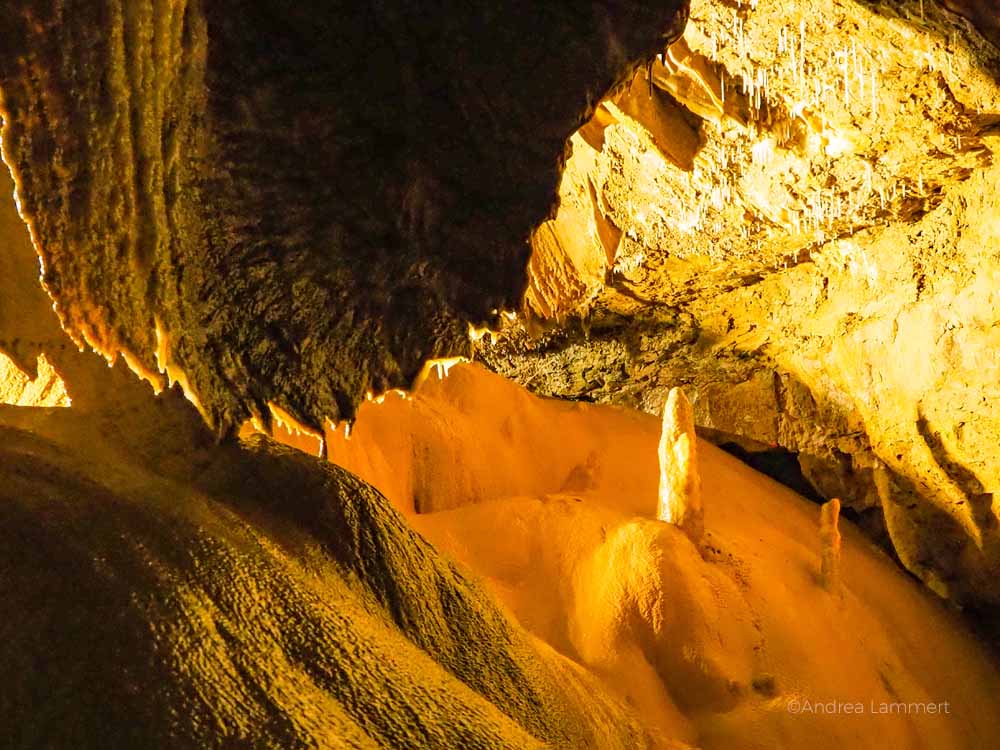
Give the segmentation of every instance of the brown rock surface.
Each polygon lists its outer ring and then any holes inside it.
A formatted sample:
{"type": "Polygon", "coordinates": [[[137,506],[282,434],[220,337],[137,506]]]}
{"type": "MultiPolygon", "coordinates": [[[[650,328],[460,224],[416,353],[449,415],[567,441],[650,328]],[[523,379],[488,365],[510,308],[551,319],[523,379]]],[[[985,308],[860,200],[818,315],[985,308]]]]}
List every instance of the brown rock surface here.
{"type": "Polygon", "coordinates": [[[270,404],[307,425],[350,416],[367,390],[409,383],[428,357],[468,351],[468,328],[515,304],[522,287],[528,234],[552,206],[564,141],[593,102],[641,57],[659,50],[676,7],[612,2],[565,10],[526,4],[502,17],[486,3],[355,7],[287,3],[81,2],[15,2],[0,13],[0,81],[4,156],[17,179],[21,211],[34,233],[34,249],[9,200],[0,205],[0,390],[0,412],[0,673],[11,678],[0,699],[4,744],[14,747],[643,747],[651,744],[636,716],[593,677],[514,625],[486,592],[415,534],[376,491],[345,472],[264,440],[217,446],[192,408],[173,390],[154,399],[124,364],[159,387],[176,380],[222,435],[251,414],[268,419],[270,404]],[[58,323],[116,363],[76,349],[58,323]],[[43,409],[63,386],[72,409],[43,409]],[[37,248],[58,318],[38,283],[37,248]]]}
{"type": "Polygon", "coordinates": [[[79,352],[63,333],[37,280],[37,261],[8,191],[4,191],[0,256],[0,346],[3,352],[0,383],[0,673],[9,678],[0,698],[4,748],[206,748],[239,746],[322,747],[650,747],[638,718],[589,675],[510,622],[487,593],[416,535],[378,492],[348,473],[258,437],[244,445],[217,445],[197,413],[175,388],[156,397],[119,362],[112,370],[93,352],[79,352]],[[48,408],[53,384],[73,395],[71,408],[48,408]],[[32,383],[25,372],[40,353],[39,376],[32,383]]]}
{"type": "Polygon", "coordinates": [[[224,434],[252,415],[267,421],[271,402],[308,426],[352,416],[365,391],[408,385],[427,358],[468,353],[468,324],[495,320],[500,310],[514,308],[523,289],[530,229],[545,218],[553,203],[565,141],[595,102],[640,59],[661,51],[679,2],[653,4],[624,1],[576,5],[523,3],[500,10],[494,3],[396,2],[375,5],[267,2],[153,2],[16,0],[0,17],[0,74],[4,149],[45,264],[45,281],[68,331],[110,356],[126,351],[134,368],[153,383],[180,381],[212,426],[224,434]]]}
{"type": "Polygon", "coordinates": [[[511,623],[486,592],[414,532],[381,494],[345,471],[259,437],[243,445],[216,446],[194,411],[175,394],[154,402],[160,409],[131,425],[69,410],[0,406],[0,629],[0,673],[8,678],[0,699],[5,748],[421,747],[434,748],[649,747],[635,715],[591,676],[511,623]]]}
{"type": "Polygon", "coordinates": [[[11,179],[6,169],[0,167],[0,404],[31,406],[72,406],[79,411],[100,411],[106,415],[149,402],[149,389],[137,382],[122,363],[111,370],[99,355],[79,350],[61,328],[51,300],[39,282],[39,263],[27,227],[18,215],[11,179]]]}
{"type": "MultiPolygon", "coordinates": [[[[994,159],[1000,115],[996,21],[988,3],[783,0],[769,4],[696,2],[686,36],[641,71],[633,62],[661,50],[677,6],[613,1],[572,10],[529,4],[502,15],[487,4],[405,3],[358,8],[262,3],[17,1],[0,16],[0,85],[3,143],[61,323],[77,338],[160,386],[176,380],[220,436],[252,417],[266,425],[276,411],[320,434],[327,420],[351,419],[366,393],[409,384],[428,358],[470,354],[469,325],[498,325],[522,297],[526,325],[484,355],[493,367],[549,395],[627,403],[658,412],[670,386],[685,385],[702,428],[720,441],[789,448],[819,492],[881,527],[902,562],[934,590],[961,603],[1000,605],[999,417],[995,412],[1000,228],[994,159]],[[550,216],[566,136],[581,123],[558,191],[562,209],[550,216]]],[[[0,257],[1,400],[18,403],[73,403],[116,419],[114,430],[148,430],[148,408],[177,419],[172,397],[148,404],[120,365],[110,374],[65,344],[29,265],[0,257]]],[[[4,207],[3,234],[17,222],[4,207]]]]}

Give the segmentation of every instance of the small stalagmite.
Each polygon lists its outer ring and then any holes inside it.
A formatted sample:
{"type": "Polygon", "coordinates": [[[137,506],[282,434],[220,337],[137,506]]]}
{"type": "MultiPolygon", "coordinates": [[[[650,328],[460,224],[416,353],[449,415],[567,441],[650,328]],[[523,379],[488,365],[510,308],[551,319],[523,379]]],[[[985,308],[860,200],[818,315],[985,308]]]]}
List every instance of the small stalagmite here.
{"type": "Polygon", "coordinates": [[[841,505],[839,499],[834,498],[822,505],[820,516],[821,568],[821,578],[824,588],[830,591],[836,591],[839,586],[840,572],[841,537],[839,530],[839,520],[841,505]]]}
{"type": "Polygon", "coordinates": [[[704,530],[703,510],[701,500],[701,484],[697,463],[697,441],[695,433],[693,409],[690,402],[680,388],[674,387],[670,391],[664,407],[659,448],[659,464],[660,470],[658,518],[682,528],[692,541],[699,542],[704,530]]]}

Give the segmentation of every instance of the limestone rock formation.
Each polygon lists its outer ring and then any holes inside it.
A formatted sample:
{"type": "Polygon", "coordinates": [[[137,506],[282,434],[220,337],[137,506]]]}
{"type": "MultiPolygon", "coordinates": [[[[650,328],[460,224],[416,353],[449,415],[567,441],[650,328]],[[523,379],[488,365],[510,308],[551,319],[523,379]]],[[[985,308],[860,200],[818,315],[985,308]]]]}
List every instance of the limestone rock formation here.
{"type": "Polygon", "coordinates": [[[468,325],[498,320],[499,312],[516,307],[525,284],[529,233],[553,208],[565,142],[596,102],[639,61],[660,52],[682,25],[681,2],[520,3],[502,8],[491,2],[287,3],[88,0],[14,0],[0,17],[0,85],[3,149],[42,258],[44,282],[70,335],[112,358],[124,353],[131,367],[159,388],[169,379],[180,382],[212,427],[226,435],[250,416],[269,422],[271,402],[308,428],[321,431],[325,419],[350,419],[366,391],[409,385],[427,359],[469,353],[468,325]]]}
{"type": "Polygon", "coordinates": [[[527,326],[508,326],[508,335],[482,355],[495,369],[546,395],[628,404],[658,414],[670,387],[681,384],[691,395],[699,428],[711,439],[751,450],[785,449],[797,455],[801,470],[821,497],[835,498],[938,593],[971,606],[1000,605],[1000,423],[996,410],[998,289],[997,116],[1000,104],[995,8],[989,2],[875,2],[788,0],[766,4],[695,1],[685,36],[600,108],[592,121],[573,138],[574,153],[563,178],[561,212],[536,233],[531,273],[561,267],[563,281],[555,288],[533,280],[525,304],[527,326]],[[877,493],[874,473],[888,471],[886,492],[877,493]]]}
{"type": "Polygon", "coordinates": [[[841,505],[839,499],[834,498],[821,506],[820,521],[821,569],[821,577],[824,587],[833,592],[839,591],[840,583],[840,563],[842,539],[839,529],[839,524],[841,505]]]}
{"type": "Polygon", "coordinates": [[[1000,669],[958,613],[901,572],[899,562],[951,602],[1000,612],[1000,417],[996,410],[1000,270],[996,151],[1000,122],[1000,24],[986,0],[714,2],[672,2],[513,3],[392,0],[371,4],[214,0],[10,0],[0,15],[0,145],[14,182],[0,176],[0,669],[0,734],[14,747],[328,747],[728,749],[737,746],[985,748],[1000,736],[1000,669]],[[695,425],[716,442],[791,452],[825,504],[816,548],[816,508],[696,437],[695,425]],[[871,699],[854,725],[840,715],[796,714],[800,700],[871,699]],[[877,702],[950,708],[878,716],[877,702]],[[484,369],[456,363],[476,356],[536,394],[484,369]],[[868,541],[881,534],[894,559],[868,541]]]}
{"type": "Polygon", "coordinates": [[[53,302],[39,282],[39,260],[26,227],[18,215],[14,197],[14,186],[6,169],[0,169],[0,403],[27,406],[72,406],[76,411],[99,412],[107,418],[137,406],[143,408],[149,400],[149,388],[139,383],[122,362],[111,370],[100,356],[79,349],[64,332],[53,309],[53,302]]]}
{"type": "Polygon", "coordinates": [[[8,679],[0,700],[4,748],[203,748],[240,746],[321,747],[649,747],[638,717],[591,676],[513,624],[486,592],[416,535],[375,489],[342,470],[257,436],[243,445],[217,445],[198,414],[176,389],[155,397],[120,362],[111,370],[97,354],[78,351],[65,336],[36,278],[37,261],[8,191],[0,210],[6,220],[0,238],[0,320],[5,358],[0,376],[0,484],[0,673],[8,679]],[[71,393],[72,406],[52,404],[41,388],[43,382],[71,393]],[[40,366],[33,382],[24,372],[38,356],[60,370],[40,366]]]}
{"type": "Polygon", "coordinates": [[[411,394],[363,404],[352,436],[330,435],[330,456],[384,492],[417,530],[479,577],[525,628],[594,674],[637,711],[654,738],[709,750],[748,747],[976,748],[994,743],[1000,729],[996,692],[1000,684],[994,656],[968,634],[952,612],[875,547],[847,519],[841,520],[840,588],[836,597],[824,586],[816,507],[702,440],[697,444],[706,506],[704,542],[696,547],[682,529],[656,520],[658,417],[624,408],[540,398],[475,365],[457,365],[442,379],[432,377],[411,394]],[[880,704],[952,700],[936,714],[878,714],[880,704]],[[799,707],[819,697],[850,702],[854,715],[799,707]]]}
{"type": "Polygon", "coordinates": [[[670,390],[663,411],[660,440],[658,446],[659,468],[659,485],[657,517],[661,520],[681,527],[696,544],[700,541],[704,532],[704,515],[701,496],[701,481],[697,459],[697,444],[693,411],[690,403],[682,390],[675,387],[670,390]]]}
{"type": "Polygon", "coordinates": [[[0,406],[0,595],[5,605],[0,624],[0,672],[7,678],[0,702],[5,747],[99,748],[344,747],[496,748],[583,747],[631,748],[648,746],[636,716],[589,675],[509,622],[485,591],[414,533],[377,491],[341,469],[259,437],[243,445],[216,447],[194,411],[180,402],[147,417],[159,425],[139,435],[75,410],[0,406]]]}
{"type": "Polygon", "coordinates": [[[0,90],[4,157],[16,179],[23,227],[5,202],[0,271],[1,398],[0,419],[0,593],[4,600],[0,672],[11,679],[0,700],[0,726],[12,747],[522,747],[643,747],[651,743],[635,715],[594,678],[515,626],[486,593],[411,531],[378,493],[345,472],[262,440],[217,446],[202,418],[224,436],[249,415],[267,423],[273,411],[314,430],[328,419],[350,418],[365,392],[409,383],[427,358],[468,352],[468,327],[515,305],[524,282],[528,233],[551,209],[565,140],[594,102],[630,68],[665,45],[677,7],[611,2],[568,11],[526,4],[502,23],[489,4],[382,4],[368,8],[276,3],[26,2],[9,3],[0,17],[0,90]],[[176,381],[202,414],[199,418],[174,390],[155,398],[124,370],[126,365],[159,389],[176,381]],[[113,369],[74,343],[105,354],[113,369]],[[532,136],[513,134],[503,114],[532,136]]]}

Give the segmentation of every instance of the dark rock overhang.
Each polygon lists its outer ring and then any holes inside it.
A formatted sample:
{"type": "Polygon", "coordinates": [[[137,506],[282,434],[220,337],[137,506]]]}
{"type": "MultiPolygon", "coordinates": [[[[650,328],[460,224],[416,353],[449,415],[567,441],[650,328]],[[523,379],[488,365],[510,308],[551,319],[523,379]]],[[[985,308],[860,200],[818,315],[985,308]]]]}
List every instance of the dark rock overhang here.
{"type": "Polygon", "coordinates": [[[469,354],[469,326],[488,323],[520,303],[530,249],[527,235],[553,209],[566,139],[586,119],[595,102],[642,61],[663,50],[682,2],[522,3],[502,8],[491,2],[288,3],[17,1],[0,18],[3,149],[45,269],[43,278],[67,332],[113,359],[120,354],[157,388],[177,380],[216,430],[224,435],[252,416],[267,425],[274,410],[316,430],[327,420],[351,419],[364,393],[409,385],[426,360],[469,354]]]}

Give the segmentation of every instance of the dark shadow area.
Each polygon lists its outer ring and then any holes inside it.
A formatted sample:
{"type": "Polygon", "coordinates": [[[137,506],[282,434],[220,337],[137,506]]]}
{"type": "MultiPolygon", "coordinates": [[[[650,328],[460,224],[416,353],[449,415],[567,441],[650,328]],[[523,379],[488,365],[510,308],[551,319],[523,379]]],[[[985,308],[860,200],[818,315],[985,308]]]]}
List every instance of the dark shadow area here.
{"type": "Polygon", "coordinates": [[[757,471],[766,475],[812,501],[822,504],[825,500],[802,473],[797,453],[780,447],[761,451],[749,451],[734,442],[727,442],[719,445],[719,447],[757,471]]]}
{"type": "Polygon", "coordinates": [[[921,410],[916,425],[918,431],[928,447],[937,465],[964,494],[972,512],[972,517],[979,529],[985,532],[996,530],[997,520],[992,511],[993,494],[985,491],[983,484],[975,474],[959,460],[952,455],[945,444],[940,432],[934,429],[921,410]]]}

